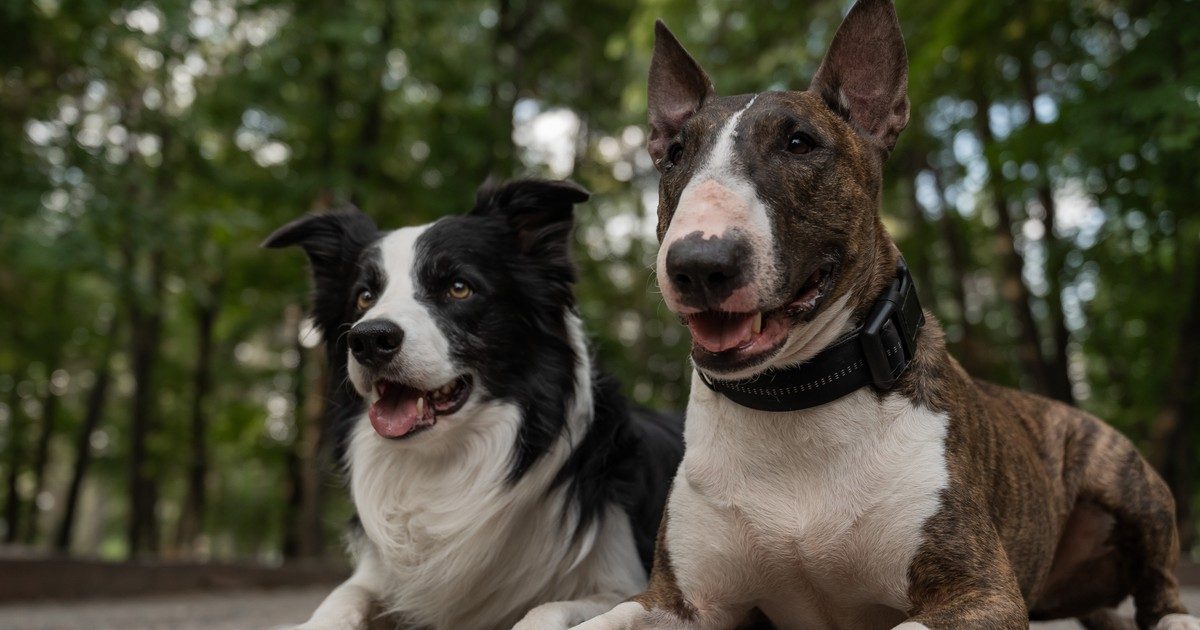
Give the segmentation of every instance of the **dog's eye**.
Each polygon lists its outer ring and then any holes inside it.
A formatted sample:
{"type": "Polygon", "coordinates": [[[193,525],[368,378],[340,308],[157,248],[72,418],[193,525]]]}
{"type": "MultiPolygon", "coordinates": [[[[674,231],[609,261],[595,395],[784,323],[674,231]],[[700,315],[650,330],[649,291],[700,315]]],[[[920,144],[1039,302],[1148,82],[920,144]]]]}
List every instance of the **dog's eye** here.
{"type": "Polygon", "coordinates": [[[368,289],[360,291],[356,299],[357,308],[361,311],[365,311],[375,304],[377,298],[375,294],[368,289]]]}
{"type": "Polygon", "coordinates": [[[809,134],[802,132],[796,132],[790,136],[787,146],[787,151],[793,154],[800,155],[808,153],[815,148],[816,144],[814,140],[809,134]]]}
{"type": "Polygon", "coordinates": [[[674,142],[669,148],[665,160],[663,160],[662,167],[664,171],[668,171],[681,159],[684,148],[682,144],[678,142],[674,142]]]}
{"type": "Polygon", "coordinates": [[[447,294],[452,298],[458,300],[462,300],[470,297],[473,293],[472,288],[465,282],[461,280],[456,280],[450,284],[447,294]]]}

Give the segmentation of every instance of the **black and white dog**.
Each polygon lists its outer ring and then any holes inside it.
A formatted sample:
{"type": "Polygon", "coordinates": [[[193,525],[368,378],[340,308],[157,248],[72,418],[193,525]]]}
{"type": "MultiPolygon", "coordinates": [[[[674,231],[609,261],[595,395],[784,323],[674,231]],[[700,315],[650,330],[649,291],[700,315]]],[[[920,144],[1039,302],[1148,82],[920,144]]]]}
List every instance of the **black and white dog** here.
{"type": "Polygon", "coordinates": [[[574,204],[586,201],[588,193],[572,182],[524,180],[480,189],[473,211],[420,226],[381,233],[366,215],[356,210],[311,215],[282,227],[266,240],[265,247],[301,246],[310,259],[315,287],[314,319],[325,337],[330,360],[334,421],[344,435],[344,461],[359,524],[351,540],[356,572],[326,598],[303,628],[357,628],[368,624],[373,607],[392,615],[402,627],[448,629],[565,627],[599,614],[643,588],[670,479],[682,455],[681,420],[631,407],[619,393],[616,381],[594,369],[571,289],[575,277],[569,248],[574,204]]]}

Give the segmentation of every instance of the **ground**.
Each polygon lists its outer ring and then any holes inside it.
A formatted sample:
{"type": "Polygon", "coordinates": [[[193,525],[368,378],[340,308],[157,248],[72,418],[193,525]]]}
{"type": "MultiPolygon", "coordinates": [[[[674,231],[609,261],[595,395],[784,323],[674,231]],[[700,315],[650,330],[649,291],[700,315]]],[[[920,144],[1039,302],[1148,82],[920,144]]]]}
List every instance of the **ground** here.
{"type": "MultiPolygon", "coordinates": [[[[0,630],[245,630],[259,628],[265,629],[300,622],[314,609],[328,591],[328,587],[317,588],[229,593],[213,593],[60,603],[0,605],[0,630]]],[[[1185,600],[1192,611],[1200,611],[1200,586],[1186,589],[1185,600]]],[[[1080,627],[1072,622],[1035,624],[1036,630],[1066,630],[1080,627]]]]}

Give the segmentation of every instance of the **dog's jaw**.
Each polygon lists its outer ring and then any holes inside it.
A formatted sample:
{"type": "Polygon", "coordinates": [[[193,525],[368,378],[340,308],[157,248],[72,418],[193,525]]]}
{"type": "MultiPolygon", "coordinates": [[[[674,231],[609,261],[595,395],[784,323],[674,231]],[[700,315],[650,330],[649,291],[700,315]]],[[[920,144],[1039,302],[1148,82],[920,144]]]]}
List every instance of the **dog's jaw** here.
{"type": "Polygon", "coordinates": [[[842,336],[854,328],[853,313],[848,295],[843,295],[824,307],[811,321],[792,324],[783,343],[769,356],[758,363],[728,371],[712,371],[695,362],[696,368],[712,378],[720,380],[743,380],[773,369],[778,369],[796,365],[808,360],[842,336]]]}

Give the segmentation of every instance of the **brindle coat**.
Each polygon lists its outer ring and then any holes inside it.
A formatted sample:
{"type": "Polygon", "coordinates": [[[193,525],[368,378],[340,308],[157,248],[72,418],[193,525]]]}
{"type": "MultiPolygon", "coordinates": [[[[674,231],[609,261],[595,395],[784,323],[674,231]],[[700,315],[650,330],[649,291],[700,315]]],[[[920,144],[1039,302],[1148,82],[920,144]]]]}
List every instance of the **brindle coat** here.
{"type": "MultiPolygon", "coordinates": [[[[938,497],[937,511],[922,524],[920,545],[907,570],[907,628],[1025,628],[1030,619],[1078,617],[1089,627],[1110,627],[1110,608],[1132,594],[1140,628],[1200,628],[1181,606],[1173,573],[1178,551],[1173,502],[1167,487],[1126,438],[1093,416],[1058,402],[972,379],[946,350],[940,325],[928,312],[912,364],[892,392],[877,392],[878,397],[901,395],[917,406],[950,418],[943,445],[949,481],[938,497]]],[[[777,279],[761,287],[761,310],[787,303],[822,260],[837,262],[831,289],[816,311],[794,316],[790,326],[798,331],[832,304],[845,304],[857,322],[894,276],[899,253],[879,218],[882,165],[908,119],[907,58],[891,0],[860,0],[846,17],[809,91],[718,97],[708,77],[660,21],[650,73],[650,152],[661,173],[658,234],[661,240],[668,231],[685,189],[733,116],[733,163],[769,212],[776,250],[777,279]],[[800,157],[780,150],[796,134],[810,144],[800,157]]],[[[721,602],[695,602],[681,589],[672,552],[696,542],[671,536],[667,523],[690,515],[665,514],[648,590],[633,599],[646,614],[618,609],[581,627],[715,627],[702,609],[719,609],[721,602]]],[[[746,370],[748,363],[694,354],[698,367],[720,374],[746,370]]]]}

